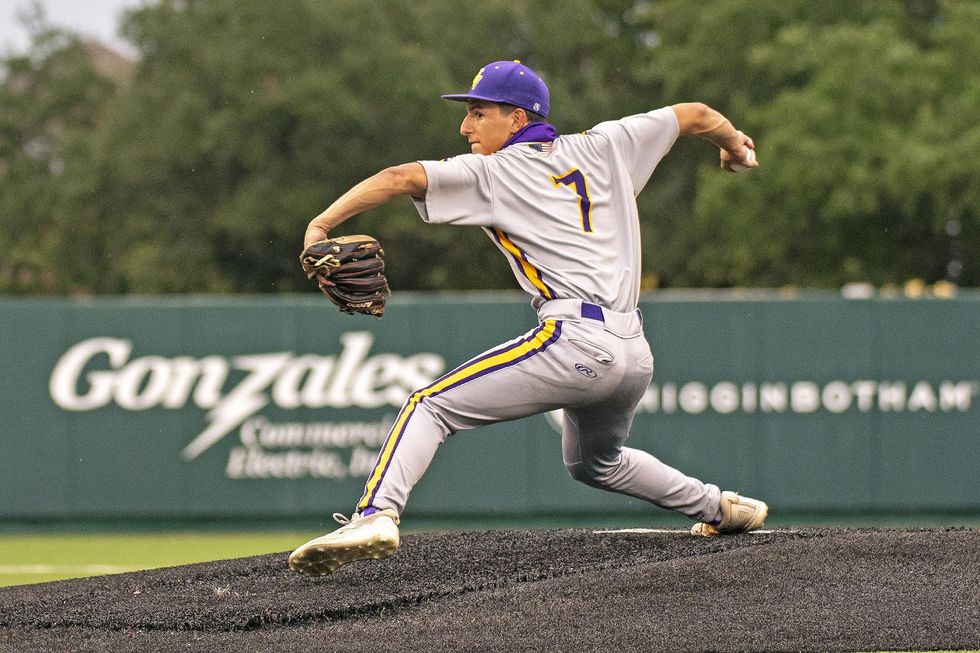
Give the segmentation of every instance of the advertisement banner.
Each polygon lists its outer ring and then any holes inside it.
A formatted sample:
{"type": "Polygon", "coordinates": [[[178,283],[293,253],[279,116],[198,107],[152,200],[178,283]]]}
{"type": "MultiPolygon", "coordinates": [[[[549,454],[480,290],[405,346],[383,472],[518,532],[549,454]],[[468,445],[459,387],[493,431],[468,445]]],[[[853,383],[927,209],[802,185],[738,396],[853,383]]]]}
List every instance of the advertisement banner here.
{"type": "MultiPolygon", "coordinates": [[[[317,297],[199,297],[0,300],[0,452],[0,518],[112,518],[303,517],[350,511],[405,397],[470,358],[535,326],[535,315],[522,296],[502,295],[454,297],[405,293],[395,297],[383,320],[344,316],[317,297]]],[[[654,379],[638,409],[629,445],[645,449],[688,474],[764,499],[785,511],[980,510],[980,480],[974,456],[980,432],[980,297],[945,300],[849,300],[818,294],[795,299],[664,295],[649,296],[641,305],[657,364],[654,379]]],[[[642,502],[575,484],[561,465],[561,411],[451,436],[412,496],[408,509],[417,514],[511,514],[650,510],[642,502]]]]}

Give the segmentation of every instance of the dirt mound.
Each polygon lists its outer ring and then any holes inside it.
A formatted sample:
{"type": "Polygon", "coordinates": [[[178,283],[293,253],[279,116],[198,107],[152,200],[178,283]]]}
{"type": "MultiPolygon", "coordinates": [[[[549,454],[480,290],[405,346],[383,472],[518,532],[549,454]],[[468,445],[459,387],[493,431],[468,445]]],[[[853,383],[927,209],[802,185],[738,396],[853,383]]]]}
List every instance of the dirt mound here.
{"type": "Polygon", "coordinates": [[[388,560],[351,565],[326,578],[308,579],[288,572],[284,553],[113,576],[0,589],[0,651],[143,651],[152,650],[265,651],[330,650],[344,651],[517,650],[717,651],[943,649],[980,647],[980,530],[873,531],[869,530],[783,530],[715,539],[692,538],[679,532],[600,533],[584,530],[493,531],[406,536],[399,554],[388,560]]]}

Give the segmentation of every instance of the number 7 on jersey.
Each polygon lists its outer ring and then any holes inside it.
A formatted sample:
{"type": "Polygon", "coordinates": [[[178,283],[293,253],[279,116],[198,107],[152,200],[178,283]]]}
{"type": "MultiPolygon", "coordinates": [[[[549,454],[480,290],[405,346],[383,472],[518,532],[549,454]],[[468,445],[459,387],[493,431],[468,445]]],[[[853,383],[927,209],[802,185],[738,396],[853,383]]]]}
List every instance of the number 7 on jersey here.
{"type": "Polygon", "coordinates": [[[561,177],[551,176],[551,180],[556,188],[563,185],[572,187],[579,197],[579,206],[581,217],[583,231],[589,233],[593,231],[591,223],[591,202],[588,191],[588,186],[585,175],[578,168],[573,168],[561,177]]]}

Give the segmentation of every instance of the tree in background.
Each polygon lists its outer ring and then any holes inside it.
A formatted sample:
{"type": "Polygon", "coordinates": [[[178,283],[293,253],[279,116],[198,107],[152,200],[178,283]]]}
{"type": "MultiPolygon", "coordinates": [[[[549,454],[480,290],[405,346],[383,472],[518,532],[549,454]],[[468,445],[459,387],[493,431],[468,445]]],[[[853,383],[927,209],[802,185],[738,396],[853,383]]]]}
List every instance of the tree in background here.
{"type": "MultiPolygon", "coordinates": [[[[106,223],[116,223],[110,247],[119,266],[115,277],[103,281],[102,291],[245,291],[308,290],[308,282],[296,272],[297,239],[307,220],[356,182],[385,166],[419,158],[441,158],[469,150],[458,131],[463,107],[440,100],[438,94],[464,88],[480,64],[501,56],[524,57],[553,72],[556,101],[576,130],[587,127],[596,107],[609,110],[630,89],[630,75],[605,71],[614,60],[629,61],[632,53],[612,34],[596,36],[592,3],[578,0],[557,12],[546,3],[514,3],[495,0],[477,4],[383,0],[369,3],[286,1],[278,3],[215,0],[205,3],[162,3],[133,13],[125,32],[143,54],[139,70],[104,138],[104,174],[97,199],[106,223]],[[494,43],[472,38],[473,34],[495,34],[494,43]],[[567,33],[583,35],[567,41],[567,33]]],[[[387,246],[390,280],[395,288],[513,287],[508,266],[480,231],[445,227],[424,229],[408,201],[370,213],[350,228],[377,234],[387,246]]]]}
{"type": "Polygon", "coordinates": [[[691,255],[685,270],[678,264],[675,278],[682,283],[707,286],[793,284],[828,287],[859,280],[882,284],[916,277],[932,281],[946,278],[969,286],[980,283],[976,254],[980,249],[977,184],[980,179],[978,108],[980,81],[977,30],[980,26],[980,4],[922,2],[866,3],[800,3],[792,21],[777,20],[765,36],[752,33],[759,21],[742,20],[746,26],[742,89],[730,91],[749,129],[758,136],[760,158],[766,165],[748,179],[703,175],[682,248],[691,255]]]}
{"type": "Polygon", "coordinates": [[[30,52],[4,59],[0,81],[0,293],[55,292],[66,288],[65,280],[74,273],[60,268],[65,262],[52,252],[64,252],[66,231],[79,228],[86,216],[76,213],[77,220],[64,220],[65,213],[75,211],[65,203],[75,182],[74,169],[93,159],[91,135],[101,127],[101,117],[115,89],[114,77],[125,76],[127,70],[113,67],[112,55],[96,44],[84,43],[71,35],[45,26],[42,15],[37,10],[25,16],[32,40],[30,52]]]}
{"type": "MultiPolygon", "coordinates": [[[[680,140],[640,199],[647,286],[837,286],[848,281],[901,282],[911,277],[980,284],[977,179],[980,4],[926,0],[881,3],[727,0],[711,2],[610,0],[441,2],[433,0],[279,0],[166,0],[131,11],[123,32],[140,53],[134,70],[123,75],[100,72],[82,43],[39,25],[31,52],[4,60],[0,91],[0,291],[113,293],[309,291],[296,259],[305,222],[351,185],[385,166],[419,158],[441,158],[469,151],[457,131],[463,108],[437,96],[464,88],[479,65],[498,58],[518,58],[540,71],[553,91],[553,121],[568,134],[602,121],[680,101],[702,100],[724,111],[756,138],[763,167],[745,176],[721,174],[709,145],[680,140]]],[[[422,225],[408,201],[374,210],[346,228],[376,234],[387,247],[391,283],[397,289],[514,288],[508,266],[480,231],[422,225]]]]}

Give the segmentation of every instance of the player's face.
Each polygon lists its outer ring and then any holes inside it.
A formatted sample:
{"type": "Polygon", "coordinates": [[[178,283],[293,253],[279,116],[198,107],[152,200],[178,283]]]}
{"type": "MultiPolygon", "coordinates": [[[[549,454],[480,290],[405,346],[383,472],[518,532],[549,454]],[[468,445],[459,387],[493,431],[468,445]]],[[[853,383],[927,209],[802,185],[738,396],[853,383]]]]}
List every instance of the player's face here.
{"type": "Polygon", "coordinates": [[[499,150],[518,129],[514,127],[518,121],[518,110],[506,116],[499,106],[491,103],[472,102],[467,104],[467,115],[462,122],[460,132],[468,141],[474,154],[490,155],[499,150]]]}

